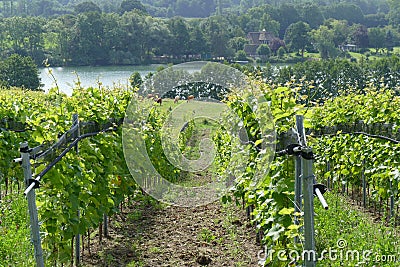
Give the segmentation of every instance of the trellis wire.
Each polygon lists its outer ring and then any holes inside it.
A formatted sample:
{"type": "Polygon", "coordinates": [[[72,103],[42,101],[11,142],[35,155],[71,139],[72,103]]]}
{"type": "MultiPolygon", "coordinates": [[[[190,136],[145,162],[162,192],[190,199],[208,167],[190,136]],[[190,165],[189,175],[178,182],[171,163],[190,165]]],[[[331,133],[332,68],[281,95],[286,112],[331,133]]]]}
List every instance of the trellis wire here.
{"type": "MultiPolygon", "coordinates": [[[[32,190],[39,187],[39,183],[41,178],[73,148],[74,148],[78,154],[78,144],[82,139],[97,135],[102,132],[115,131],[117,126],[121,125],[123,121],[122,119],[117,120],[113,119],[109,119],[109,122],[103,125],[93,122],[79,123],[78,115],[74,114],[72,119],[73,123],[72,127],[66,132],[52,145],[43,144],[30,149],[27,142],[22,143],[20,148],[21,158],[14,159],[14,162],[22,162],[26,186],[24,193],[27,197],[28,201],[28,206],[30,218],[32,242],[34,246],[35,256],[36,263],[38,267],[44,267],[43,251],[41,246],[40,229],[36,204],[35,190],[32,190]],[[31,159],[49,158],[51,155],[55,154],[61,148],[66,148],[52,161],[33,179],[31,169],[31,159]],[[86,133],[81,135],[81,131],[86,133]],[[45,149],[46,145],[49,148],[45,149]]],[[[78,233],[75,237],[75,262],[76,266],[80,266],[80,236],[78,233]]],[[[107,217],[108,216],[104,215],[104,227],[106,235],[108,234],[107,217]]],[[[16,131],[26,131],[21,128],[16,131]]],[[[78,208],[78,219],[80,214],[78,208]]],[[[2,128],[2,130],[10,130],[8,129],[2,128]]]]}

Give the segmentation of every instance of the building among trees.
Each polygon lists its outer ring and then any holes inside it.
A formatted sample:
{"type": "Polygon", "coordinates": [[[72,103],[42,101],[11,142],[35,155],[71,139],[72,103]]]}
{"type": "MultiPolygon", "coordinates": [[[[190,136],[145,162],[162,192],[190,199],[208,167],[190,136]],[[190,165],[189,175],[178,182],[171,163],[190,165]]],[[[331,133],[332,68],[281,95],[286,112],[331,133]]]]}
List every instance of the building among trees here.
{"type": "Polygon", "coordinates": [[[275,38],[273,34],[263,29],[262,31],[256,32],[249,32],[247,35],[247,39],[249,40],[249,44],[244,45],[244,50],[249,57],[256,57],[258,56],[257,51],[260,45],[264,44],[269,45],[274,38],[275,38]]]}
{"type": "Polygon", "coordinates": [[[342,45],[339,45],[339,49],[341,49],[343,51],[357,52],[359,49],[359,47],[357,45],[353,44],[346,44],[342,45]]]}

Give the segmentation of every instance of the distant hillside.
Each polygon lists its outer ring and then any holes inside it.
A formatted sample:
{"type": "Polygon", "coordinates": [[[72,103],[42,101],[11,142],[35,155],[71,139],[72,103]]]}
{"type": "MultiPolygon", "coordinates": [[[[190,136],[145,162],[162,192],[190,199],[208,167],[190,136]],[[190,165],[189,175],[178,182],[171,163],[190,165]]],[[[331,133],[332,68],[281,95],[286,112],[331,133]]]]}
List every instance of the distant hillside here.
{"type": "Polygon", "coordinates": [[[368,56],[382,52],[393,53],[396,46],[400,46],[400,0],[352,0],[333,2],[306,3],[299,0],[294,3],[276,0],[269,4],[258,5],[260,0],[160,0],[106,0],[81,1],[75,0],[24,0],[12,1],[0,1],[0,59],[5,59],[14,54],[29,56],[39,65],[45,60],[56,66],[77,65],[125,65],[151,63],[176,63],[198,59],[206,60],[223,58],[227,60],[244,61],[253,60],[275,62],[295,62],[304,60],[305,52],[316,53],[322,58],[351,57],[350,52],[359,51],[368,56]]]}
{"type": "Polygon", "coordinates": [[[246,11],[251,8],[264,5],[270,5],[274,7],[277,7],[283,4],[292,4],[296,6],[301,6],[305,4],[315,4],[322,8],[338,4],[353,4],[359,7],[364,14],[388,13],[387,0],[346,0],[342,1],[338,0],[143,0],[142,2],[146,7],[151,15],[165,17],[177,16],[190,17],[206,17],[214,14],[223,13],[241,13],[246,11]]]}
{"type": "MultiPolygon", "coordinates": [[[[331,6],[345,6],[353,5],[357,6],[364,15],[388,13],[389,8],[386,0],[311,0],[141,0],[91,0],[102,12],[109,13],[113,12],[120,13],[127,9],[143,6],[150,15],[157,17],[171,17],[175,16],[190,17],[206,17],[217,14],[226,14],[230,13],[237,14],[243,13],[254,7],[265,5],[269,5],[272,7],[278,7],[282,5],[292,5],[295,7],[300,7],[312,4],[321,8],[322,11],[329,10],[331,6]]],[[[76,13],[76,6],[85,2],[91,2],[86,0],[32,0],[28,1],[24,0],[5,0],[0,2],[0,15],[4,17],[29,15],[30,16],[41,16],[48,17],[66,14],[76,13]]],[[[83,5],[83,7],[89,8],[93,5],[83,5]]]]}

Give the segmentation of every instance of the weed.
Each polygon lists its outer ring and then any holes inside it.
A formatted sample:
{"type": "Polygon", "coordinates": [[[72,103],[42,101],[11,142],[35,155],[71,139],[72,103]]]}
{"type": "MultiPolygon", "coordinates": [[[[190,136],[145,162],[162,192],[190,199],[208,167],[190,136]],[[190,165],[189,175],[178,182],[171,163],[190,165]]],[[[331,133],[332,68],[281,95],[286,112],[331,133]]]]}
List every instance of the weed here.
{"type": "Polygon", "coordinates": [[[162,252],[162,251],[163,250],[158,247],[151,247],[149,250],[150,253],[158,254],[162,252]]]}
{"type": "MultiPolygon", "coordinates": [[[[365,261],[362,254],[370,251],[369,266],[375,265],[374,259],[391,255],[399,256],[399,243],[398,234],[395,229],[385,226],[383,222],[375,223],[367,214],[353,208],[345,197],[331,193],[326,195],[327,202],[331,204],[329,210],[325,210],[318,204],[316,204],[316,245],[317,252],[320,253],[325,250],[338,250],[338,255],[344,254],[343,260],[339,256],[334,260],[326,258],[318,262],[323,266],[357,266],[360,262],[365,261]],[[359,257],[346,257],[351,251],[351,254],[359,257]]],[[[399,266],[392,262],[384,262],[385,263],[378,266],[399,266]]]]}
{"type": "Polygon", "coordinates": [[[142,211],[140,210],[134,210],[133,212],[127,215],[128,219],[132,220],[133,221],[139,221],[142,217],[142,211]]]}
{"type": "Polygon", "coordinates": [[[199,238],[199,239],[207,243],[210,243],[216,239],[216,236],[211,232],[212,231],[206,228],[204,228],[200,231],[199,238]]]}
{"type": "Polygon", "coordinates": [[[125,266],[129,267],[140,267],[144,266],[143,262],[139,261],[133,261],[131,262],[125,266]]]}

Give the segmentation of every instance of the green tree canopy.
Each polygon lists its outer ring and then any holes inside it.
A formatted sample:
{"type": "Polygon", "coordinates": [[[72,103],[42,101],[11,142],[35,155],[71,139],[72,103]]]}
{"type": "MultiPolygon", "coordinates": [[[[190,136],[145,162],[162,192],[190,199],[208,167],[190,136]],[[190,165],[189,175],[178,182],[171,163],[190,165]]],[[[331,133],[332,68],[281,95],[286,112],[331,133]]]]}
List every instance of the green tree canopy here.
{"type": "Polygon", "coordinates": [[[234,37],[228,41],[228,46],[236,52],[240,50],[243,50],[246,43],[247,44],[249,42],[247,38],[241,37],[234,37]]]}
{"type": "Polygon", "coordinates": [[[265,13],[262,17],[261,19],[260,26],[259,30],[265,30],[272,33],[274,36],[278,36],[280,27],[280,23],[278,21],[274,20],[273,20],[269,14],[265,13]]]}
{"type": "Polygon", "coordinates": [[[228,44],[230,37],[229,27],[229,23],[225,17],[219,16],[214,16],[208,18],[204,23],[204,29],[205,35],[208,39],[208,43],[210,44],[210,49],[213,56],[217,56],[228,57],[232,56],[233,52],[228,46],[228,44]]]}
{"type": "Polygon", "coordinates": [[[240,50],[236,52],[235,55],[235,59],[239,61],[245,61],[247,60],[247,56],[245,51],[244,50],[240,50]]]}
{"type": "Polygon", "coordinates": [[[364,48],[368,47],[369,43],[368,36],[368,29],[364,25],[356,24],[351,27],[351,29],[350,38],[352,43],[359,46],[364,48]]]}
{"type": "Polygon", "coordinates": [[[133,89],[134,88],[138,88],[142,85],[143,81],[139,72],[135,71],[137,72],[132,73],[132,74],[129,79],[130,83],[133,89]]]}
{"type": "Polygon", "coordinates": [[[327,18],[331,18],[339,20],[345,20],[349,22],[350,24],[357,23],[363,23],[364,21],[364,15],[360,7],[354,4],[348,3],[340,3],[330,6],[326,9],[326,13],[325,17],[327,18]]]}
{"type": "Polygon", "coordinates": [[[321,25],[318,29],[314,30],[313,29],[311,33],[312,37],[314,46],[319,50],[321,58],[325,59],[331,57],[335,57],[338,52],[334,41],[335,38],[333,30],[324,25],[321,25]]]}
{"type": "Polygon", "coordinates": [[[301,16],[301,20],[307,23],[313,29],[317,28],[321,25],[322,25],[325,19],[322,12],[320,7],[317,5],[313,3],[309,3],[301,7],[300,12],[301,16]]]}
{"type": "Polygon", "coordinates": [[[189,45],[190,39],[189,32],[186,25],[185,21],[181,18],[180,17],[176,17],[171,19],[168,21],[168,27],[171,33],[170,44],[169,49],[171,54],[175,56],[180,56],[188,53],[189,49],[189,45]]]}
{"type": "Polygon", "coordinates": [[[388,16],[390,24],[394,27],[397,27],[397,29],[400,29],[400,1],[396,0],[387,0],[388,4],[389,4],[390,10],[388,16]]]}
{"type": "Polygon", "coordinates": [[[310,28],[308,24],[304,22],[299,21],[299,22],[291,24],[287,29],[285,33],[285,43],[293,50],[301,50],[301,54],[303,58],[304,55],[304,51],[306,46],[310,45],[310,38],[309,34],[310,28]]]}
{"type": "Polygon", "coordinates": [[[257,48],[256,52],[257,54],[264,58],[268,58],[271,54],[271,50],[269,46],[266,44],[262,44],[257,48]]]}
{"type": "Polygon", "coordinates": [[[370,46],[376,49],[376,54],[378,51],[378,50],[385,47],[385,30],[380,28],[371,28],[368,30],[369,44],[370,46]]]}
{"type": "Polygon", "coordinates": [[[82,2],[76,5],[74,8],[75,13],[80,14],[78,13],[95,12],[101,13],[101,11],[100,7],[96,5],[96,4],[91,1],[84,1],[86,2],[82,2]]]}
{"type": "Polygon", "coordinates": [[[281,58],[285,55],[286,51],[284,47],[282,45],[277,51],[277,55],[280,59],[281,58]]]}
{"type": "Polygon", "coordinates": [[[140,11],[144,13],[147,13],[147,11],[143,4],[140,1],[136,0],[124,0],[121,2],[120,9],[120,13],[123,14],[123,13],[131,11],[136,10],[140,11]]]}
{"type": "Polygon", "coordinates": [[[38,69],[32,58],[28,57],[24,57],[17,54],[13,54],[2,62],[1,61],[0,68],[0,81],[3,86],[10,87],[15,87],[24,88],[32,90],[40,90],[41,85],[40,80],[38,73],[38,69]]]}

